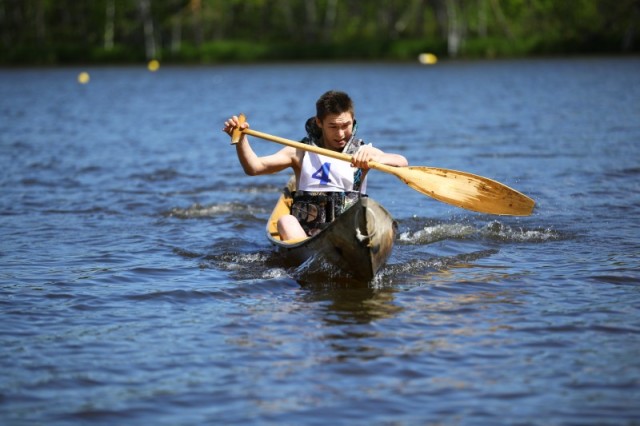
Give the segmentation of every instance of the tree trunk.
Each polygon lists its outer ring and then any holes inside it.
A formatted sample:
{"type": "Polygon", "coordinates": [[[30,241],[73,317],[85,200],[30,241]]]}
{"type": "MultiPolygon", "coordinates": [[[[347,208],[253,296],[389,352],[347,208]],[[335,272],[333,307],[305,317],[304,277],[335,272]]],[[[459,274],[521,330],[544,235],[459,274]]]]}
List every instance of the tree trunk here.
{"type": "Polygon", "coordinates": [[[426,33],[425,28],[425,24],[424,13],[425,9],[424,0],[415,0],[415,12],[414,17],[415,21],[414,22],[415,28],[414,32],[415,36],[420,37],[424,37],[426,33]]]}
{"type": "Polygon", "coordinates": [[[204,40],[204,35],[202,21],[202,5],[201,0],[190,0],[190,9],[192,16],[194,32],[195,42],[196,46],[201,46],[204,40]]]}
{"type": "Polygon", "coordinates": [[[325,18],[324,29],[324,35],[323,37],[325,42],[331,41],[334,29],[337,16],[337,4],[338,0],[328,0],[325,18]]]}
{"type": "Polygon", "coordinates": [[[283,15],[286,29],[288,34],[292,37],[297,36],[296,32],[296,28],[294,16],[293,12],[291,8],[291,3],[287,0],[280,0],[278,4],[279,4],[281,10],[283,15]]]}
{"type": "Polygon", "coordinates": [[[497,0],[490,0],[492,8],[498,22],[502,28],[505,34],[510,41],[514,39],[513,33],[509,25],[500,5],[497,0]]]}
{"type": "Polygon", "coordinates": [[[35,15],[36,37],[37,41],[41,46],[45,42],[46,36],[45,16],[43,1],[41,0],[37,0],[35,3],[35,15]]]}
{"type": "Polygon", "coordinates": [[[9,32],[6,30],[9,26],[6,10],[5,12],[5,3],[0,1],[0,28],[5,28],[0,33],[2,37],[2,45],[6,50],[10,45],[9,32]]]}
{"type": "Polygon", "coordinates": [[[171,45],[171,51],[174,55],[179,52],[181,48],[182,32],[182,18],[179,13],[172,20],[171,45]]]}
{"type": "Polygon", "coordinates": [[[143,23],[144,34],[145,44],[145,52],[147,60],[156,59],[157,57],[156,45],[154,33],[154,29],[153,22],[151,14],[150,5],[151,0],[139,0],[138,2],[143,23]]]}
{"type": "Polygon", "coordinates": [[[487,6],[486,4],[487,0],[478,0],[478,34],[481,38],[485,38],[487,35],[487,6]]]}
{"type": "Polygon", "coordinates": [[[106,17],[105,21],[104,42],[104,46],[105,50],[112,50],[114,45],[114,31],[115,9],[115,5],[114,0],[106,0],[106,17]]]}
{"type": "Polygon", "coordinates": [[[304,29],[305,34],[308,42],[316,41],[317,17],[316,4],[315,0],[305,0],[305,13],[306,19],[304,29]]]}
{"type": "Polygon", "coordinates": [[[449,56],[455,58],[458,54],[460,49],[460,45],[462,41],[462,28],[458,12],[458,0],[446,0],[446,6],[448,19],[447,42],[449,56]]]}
{"type": "Polygon", "coordinates": [[[432,4],[434,12],[436,19],[437,28],[437,32],[442,39],[446,40],[448,31],[448,12],[446,2],[448,0],[432,0],[432,4]]]}
{"type": "Polygon", "coordinates": [[[633,48],[633,42],[635,38],[636,32],[636,21],[637,23],[640,16],[640,1],[635,1],[631,6],[632,10],[630,14],[630,18],[623,36],[621,44],[621,48],[623,52],[631,52],[633,48]]]}

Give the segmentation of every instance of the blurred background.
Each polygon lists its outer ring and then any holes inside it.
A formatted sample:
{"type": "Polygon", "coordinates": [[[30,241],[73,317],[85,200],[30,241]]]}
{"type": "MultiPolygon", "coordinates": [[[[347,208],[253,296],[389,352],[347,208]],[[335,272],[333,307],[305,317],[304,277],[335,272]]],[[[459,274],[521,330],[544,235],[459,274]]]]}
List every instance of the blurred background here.
{"type": "Polygon", "coordinates": [[[413,60],[424,51],[433,54],[424,60],[433,60],[437,57],[485,58],[568,54],[637,53],[640,49],[640,0],[369,0],[180,0],[0,0],[0,65],[26,65],[129,63],[152,59],[178,63],[208,63],[301,60],[413,60]]]}

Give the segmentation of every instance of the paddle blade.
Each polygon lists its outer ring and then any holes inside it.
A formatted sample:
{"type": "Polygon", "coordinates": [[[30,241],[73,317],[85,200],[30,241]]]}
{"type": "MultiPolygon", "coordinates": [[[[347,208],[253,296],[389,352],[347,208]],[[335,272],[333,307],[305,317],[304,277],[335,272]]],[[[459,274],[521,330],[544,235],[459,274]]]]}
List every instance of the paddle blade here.
{"type": "Polygon", "coordinates": [[[535,203],[532,199],[509,187],[491,179],[469,173],[446,169],[416,166],[396,168],[391,172],[414,189],[437,200],[462,208],[483,213],[501,215],[528,216],[532,213],[535,203]]]}

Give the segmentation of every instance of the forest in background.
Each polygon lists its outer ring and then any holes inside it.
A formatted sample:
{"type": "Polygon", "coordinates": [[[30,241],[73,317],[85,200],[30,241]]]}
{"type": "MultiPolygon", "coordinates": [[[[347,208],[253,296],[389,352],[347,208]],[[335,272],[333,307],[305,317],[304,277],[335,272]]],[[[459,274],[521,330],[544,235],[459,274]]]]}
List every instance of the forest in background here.
{"type": "Polygon", "coordinates": [[[419,53],[430,52],[442,57],[489,58],[540,55],[592,54],[626,54],[640,52],[640,0],[293,0],[0,0],[0,65],[49,65],[79,63],[129,63],[154,59],[175,63],[212,63],[293,60],[415,60],[419,53]]]}

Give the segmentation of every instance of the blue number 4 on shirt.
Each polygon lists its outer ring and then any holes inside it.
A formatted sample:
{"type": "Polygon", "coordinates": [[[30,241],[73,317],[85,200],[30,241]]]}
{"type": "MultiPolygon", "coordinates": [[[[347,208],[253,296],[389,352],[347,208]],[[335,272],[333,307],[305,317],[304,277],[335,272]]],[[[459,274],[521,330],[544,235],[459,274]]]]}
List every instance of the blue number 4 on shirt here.
{"type": "Polygon", "coordinates": [[[320,180],[321,185],[322,184],[326,184],[330,182],[331,182],[329,174],[330,173],[330,169],[331,163],[327,162],[326,162],[322,164],[322,165],[317,171],[312,174],[312,178],[320,180]]]}

